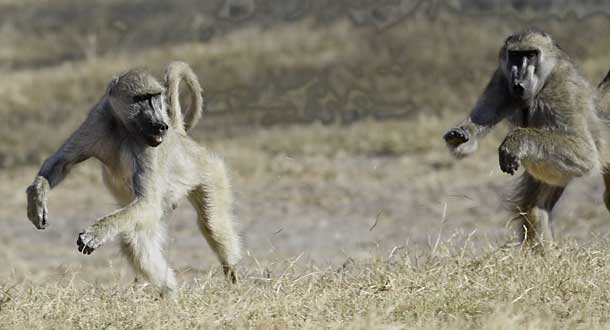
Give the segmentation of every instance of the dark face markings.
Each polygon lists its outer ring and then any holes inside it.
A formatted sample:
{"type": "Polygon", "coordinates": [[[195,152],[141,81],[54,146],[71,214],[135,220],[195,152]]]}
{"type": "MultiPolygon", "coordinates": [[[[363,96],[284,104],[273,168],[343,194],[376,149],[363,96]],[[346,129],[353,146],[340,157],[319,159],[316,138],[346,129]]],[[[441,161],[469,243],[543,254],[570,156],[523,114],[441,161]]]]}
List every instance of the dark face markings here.
{"type": "Polygon", "coordinates": [[[510,88],[512,95],[525,99],[531,98],[534,94],[536,86],[535,75],[540,53],[539,50],[533,49],[535,50],[507,50],[507,62],[506,64],[510,73],[510,88]]]}

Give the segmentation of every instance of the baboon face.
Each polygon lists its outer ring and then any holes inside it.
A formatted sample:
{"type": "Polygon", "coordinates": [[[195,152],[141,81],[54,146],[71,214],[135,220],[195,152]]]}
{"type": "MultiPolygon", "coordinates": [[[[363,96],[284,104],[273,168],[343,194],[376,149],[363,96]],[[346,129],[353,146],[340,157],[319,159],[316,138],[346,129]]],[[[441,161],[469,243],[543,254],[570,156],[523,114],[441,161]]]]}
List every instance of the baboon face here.
{"type": "Polygon", "coordinates": [[[132,102],[129,107],[131,111],[135,114],[133,121],[138,131],[149,145],[150,146],[155,147],[162,143],[164,137],[167,131],[168,126],[164,117],[165,109],[162,94],[145,94],[143,95],[136,95],[132,97],[132,102]]]}
{"type": "Polygon", "coordinates": [[[523,33],[510,36],[506,41],[500,53],[500,64],[509,84],[508,88],[511,95],[516,98],[524,100],[530,100],[539,92],[555,64],[555,54],[557,50],[551,38],[543,32],[528,31],[523,33]]]}
{"type": "Polygon", "coordinates": [[[164,89],[155,78],[142,71],[133,70],[118,78],[110,88],[109,91],[110,101],[115,115],[125,126],[129,132],[142,138],[150,147],[156,147],[162,143],[168,128],[167,122],[166,107],[163,93],[164,89]]]}

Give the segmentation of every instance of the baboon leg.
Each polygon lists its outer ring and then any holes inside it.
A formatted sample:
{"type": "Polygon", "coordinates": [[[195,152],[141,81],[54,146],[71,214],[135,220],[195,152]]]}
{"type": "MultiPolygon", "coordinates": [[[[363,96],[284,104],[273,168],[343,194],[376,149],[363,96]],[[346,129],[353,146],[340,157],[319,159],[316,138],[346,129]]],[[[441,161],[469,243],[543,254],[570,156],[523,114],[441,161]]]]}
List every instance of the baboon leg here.
{"type": "Polygon", "coordinates": [[[229,179],[222,160],[210,154],[210,157],[206,163],[206,168],[205,181],[189,193],[189,200],[196,210],[198,215],[198,226],[212,249],[216,254],[222,264],[224,272],[228,279],[234,283],[238,280],[233,267],[240,258],[240,244],[238,235],[235,230],[232,206],[233,201],[229,179]]]}
{"type": "Polygon", "coordinates": [[[531,245],[538,245],[545,242],[549,242],[553,240],[553,235],[551,227],[551,220],[550,213],[566,187],[551,186],[535,179],[526,172],[521,178],[515,193],[511,200],[512,204],[511,208],[513,212],[517,212],[516,218],[518,225],[517,231],[519,240],[524,243],[531,245]]]}
{"type": "Polygon", "coordinates": [[[166,230],[162,224],[157,224],[157,227],[139,229],[133,232],[126,232],[121,235],[121,250],[137,274],[142,276],[161,289],[164,295],[170,295],[174,293],[176,288],[176,280],[174,272],[170,267],[163,253],[163,248],[166,238],[166,230]]]}
{"type": "Polygon", "coordinates": [[[606,206],[606,207],[610,212],[610,169],[606,169],[603,173],[604,185],[605,183],[604,202],[606,206]]]}
{"type": "Polygon", "coordinates": [[[528,210],[528,211],[521,215],[521,233],[520,235],[521,239],[527,243],[531,243],[536,244],[544,242],[549,242],[553,241],[553,235],[550,223],[550,210],[535,206],[528,210]]]}

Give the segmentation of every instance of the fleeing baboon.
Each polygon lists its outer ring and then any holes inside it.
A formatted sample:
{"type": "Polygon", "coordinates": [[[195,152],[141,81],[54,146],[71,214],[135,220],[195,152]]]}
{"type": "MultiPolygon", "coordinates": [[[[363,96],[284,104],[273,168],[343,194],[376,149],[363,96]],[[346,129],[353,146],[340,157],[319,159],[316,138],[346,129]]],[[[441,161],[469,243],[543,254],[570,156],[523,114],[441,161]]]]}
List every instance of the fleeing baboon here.
{"type": "Polygon", "coordinates": [[[197,78],[186,63],[174,62],[167,66],[164,85],[142,69],[131,70],[110,81],[104,96],[92,109],[83,123],[52,156],[45,161],[31,186],[27,188],[28,202],[28,217],[39,230],[47,227],[47,193],[61,182],[74,165],[92,156],[103,163],[103,181],[122,208],[99,219],[79,234],[77,242],[79,251],[87,255],[116,236],[120,237],[122,250],[136,271],[147,278],[165,293],[174,292],[176,285],[175,275],[163,256],[163,247],[166,236],[166,224],[165,219],[185,194],[197,212],[199,228],[220,260],[225,274],[233,282],[237,281],[233,267],[240,257],[240,243],[233,224],[231,188],[223,161],[205,148],[199,145],[186,134],[186,130],[194,126],[201,116],[202,104],[201,88],[197,78]],[[183,78],[188,85],[191,95],[190,106],[183,116],[179,103],[178,84],[183,78]]]}
{"type": "MultiPolygon", "coordinates": [[[[499,148],[499,164],[501,170],[512,175],[522,164],[525,169],[510,204],[511,210],[516,213],[515,219],[519,219],[520,239],[535,243],[552,239],[549,214],[569,182],[575,177],[579,177],[595,168],[601,168],[606,173],[610,173],[608,136],[610,132],[608,120],[598,112],[598,92],[583,76],[569,57],[546,33],[534,30],[527,30],[507,38],[499,53],[499,65],[471,113],[459,126],[448,131],[444,137],[450,151],[459,158],[475,152],[479,140],[497,123],[506,118],[515,127],[505,138],[499,148]]],[[[608,190],[610,186],[610,174],[605,174],[606,189],[605,200],[610,209],[608,190]]]]}

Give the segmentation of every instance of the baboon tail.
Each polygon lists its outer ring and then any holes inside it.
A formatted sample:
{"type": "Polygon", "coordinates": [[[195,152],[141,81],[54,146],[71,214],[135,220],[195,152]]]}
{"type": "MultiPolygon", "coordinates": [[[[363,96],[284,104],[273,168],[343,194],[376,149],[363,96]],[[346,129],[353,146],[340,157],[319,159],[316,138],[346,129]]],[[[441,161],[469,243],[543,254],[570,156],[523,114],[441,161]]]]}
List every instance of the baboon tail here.
{"type": "Polygon", "coordinates": [[[197,77],[191,68],[187,63],[179,61],[170,62],[165,71],[165,84],[168,90],[167,94],[169,106],[169,115],[175,129],[185,132],[196,125],[201,117],[203,109],[203,91],[197,77]],[[183,113],[181,108],[180,101],[179,88],[180,82],[184,79],[190,91],[190,101],[188,109],[183,113]]]}

